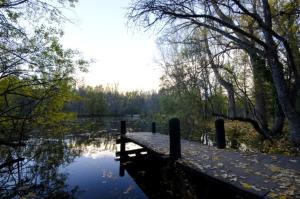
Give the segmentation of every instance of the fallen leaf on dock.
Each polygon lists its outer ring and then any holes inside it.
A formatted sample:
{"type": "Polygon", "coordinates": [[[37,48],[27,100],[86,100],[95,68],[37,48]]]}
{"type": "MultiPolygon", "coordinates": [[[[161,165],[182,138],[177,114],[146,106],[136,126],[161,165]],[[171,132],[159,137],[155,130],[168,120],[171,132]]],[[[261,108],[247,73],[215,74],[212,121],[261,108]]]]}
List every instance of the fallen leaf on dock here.
{"type": "Polygon", "coordinates": [[[260,176],[262,174],[260,172],[256,172],[253,174],[258,175],[260,176]]]}
{"type": "Polygon", "coordinates": [[[261,189],[254,186],[250,187],[252,188],[256,191],[261,191],[261,189]]]}
{"type": "Polygon", "coordinates": [[[278,197],[280,198],[278,199],[284,199],[288,198],[284,195],[282,195],[278,197]]]}
{"type": "Polygon", "coordinates": [[[223,163],[218,163],[217,166],[219,167],[223,167],[223,163]]]}
{"type": "Polygon", "coordinates": [[[237,181],[237,177],[233,177],[235,178],[231,178],[230,181],[235,182],[237,181]]]}
{"type": "Polygon", "coordinates": [[[276,172],[280,171],[280,167],[277,166],[272,164],[266,164],[264,165],[272,171],[272,172],[276,172]]]}
{"type": "Polygon", "coordinates": [[[221,175],[223,178],[227,178],[228,176],[228,174],[223,174],[221,175]]]}
{"type": "Polygon", "coordinates": [[[297,163],[297,160],[291,159],[290,158],[289,162],[296,163],[297,163]]]}
{"type": "Polygon", "coordinates": [[[275,198],[279,195],[273,192],[272,192],[268,194],[270,195],[269,196],[272,198],[275,198]]]}
{"type": "Polygon", "coordinates": [[[244,187],[242,188],[249,189],[253,186],[249,184],[244,182],[240,182],[240,184],[244,187]]]}
{"type": "Polygon", "coordinates": [[[217,156],[214,156],[213,155],[212,160],[216,161],[214,160],[218,160],[221,159],[217,156]]]}

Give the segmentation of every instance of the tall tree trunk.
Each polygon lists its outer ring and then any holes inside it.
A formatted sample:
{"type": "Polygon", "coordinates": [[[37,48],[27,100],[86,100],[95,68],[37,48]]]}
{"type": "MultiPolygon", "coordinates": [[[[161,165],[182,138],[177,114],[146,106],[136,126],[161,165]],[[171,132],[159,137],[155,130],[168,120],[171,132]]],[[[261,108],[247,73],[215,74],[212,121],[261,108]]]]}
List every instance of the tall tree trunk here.
{"type": "Polygon", "coordinates": [[[249,104],[247,99],[246,98],[245,96],[243,99],[244,112],[243,110],[243,117],[248,118],[249,116],[249,104]]]}
{"type": "Polygon", "coordinates": [[[228,116],[230,117],[234,117],[236,116],[236,112],[235,97],[233,86],[231,83],[230,83],[227,82],[222,84],[225,88],[227,92],[228,96],[228,116]]]}
{"type": "Polygon", "coordinates": [[[299,146],[300,146],[300,118],[299,114],[296,109],[296,107],[289,95],[289,90],[285,81],[283,71],[282,65],[280,63],[277,57],[274,57],[274,54],[269,53],[268,56],[268,61],[270,66],[272,70],[272,75],[273,81],[275,85],[278,96],[278,99],[284,113],[287,119],[289,127],[290,137],[291,140],[294,145],[299,146]]]}
{"type": "Polygon", "coordinates": [[[271,135],[274,136],[275,136],[281,133],[283,129],[284,124],[285,116],[282,110],[280,105],[278,104],[279,105],[277,109],[279,110],[275,110],[275,115],[272,128],[271,131],[271,135]]]}
{"type": "Polygon", "coordinates": [[[265,92],[265,81],[264,77],[265,69],[265,61],[256,54],[248,52],[253,70],[254,93],[255,100],[254,117],[256,119],[263,129],[268,129],[267,113],[266,109],[265,92]]]}
{"type": "Polygon", "coordinates": [[[282,133],[283,128],[285,119],[285,116],[281,106],[279,102],[278,97],[276,91],[276,89],[273,85],[272,88],[272,92],[273,104],[274,104],[273,108],[274,112],[273,119],[273,125],[271,129],[271,135],[273,136],[280,135],[278,134],[282,133]]]}
{"type": "MultiPolygon", "coordinates": [[[[268,118],[266,107],[266,97],[264,97],[268,94],[265,92],[267,89],[265,85],[268,81],[272,86],[273,83],[272,78],[270,72],[266,70],[266,64],[264,60],[256,54],[249,52],[248,52],[253,69],[254,92],[255,98],[255,109],[256,119],[266,131],[269,131],[268,122],[267,118],[268,118]]],[[[274,118],[273,121],[271,129],[271,135],[273,136],[277,135],[282,131],[284,124],[285,116],[279,103],[278,98],[275,87],[273,87],[273,91],[271,94],[273,98],[275,106],[274,110],[275,110],[274,118]]]]}
{"type": "MultiPolygon", "coordinates": [[[[272,34],[268,30],[264,30],[264,35],[267,46],[265,50],[269,66],[271,67],[271,71],[272,77],[277,93],[279,102],[286,117],[288,122],[289,128],[290,138],[292,143],[297,146],[300,146],[300,116],[296,109],[293,97],[296,97],[290,95],[290,91],[286,81],[284,77],[283,67],[279,60],[279,58],[277,50],[277,46],[274,40],[272,34]]],[[[272,29],[272,21],[271,12],[269,4],[267,0],[263,0],[263,6],[264,18],[266,26],[270,29],[272,29]]],[[[297,76],[297,74],[294,75],[297,76]]]]}

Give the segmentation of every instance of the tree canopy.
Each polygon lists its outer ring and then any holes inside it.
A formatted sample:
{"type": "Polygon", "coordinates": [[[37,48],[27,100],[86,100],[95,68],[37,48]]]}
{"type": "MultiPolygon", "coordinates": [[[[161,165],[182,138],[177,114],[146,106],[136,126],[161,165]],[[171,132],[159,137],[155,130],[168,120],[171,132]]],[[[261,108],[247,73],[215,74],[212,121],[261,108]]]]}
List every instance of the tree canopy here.
{"type": "Polygon", "coordinates": [[[13,140],[17,139],[21,140],[23,136],[23,132],[28,131],[36,124],[47,124],[62,119],[66,119],[66,115],[60,112],[63,107],[65,102],[71,99],[72,95],[71,91],[75,80],[73,74],[78,70],[85,70],[88,62],[81,58],[80,54],[74,50],[64,48],[59,41],[64,32],[58,27],[67,20],[62,13],[63,7],[73,6],[78,1],[74,0],[45,1],[35,0],[1,0],[0,5],[0,49],[1,53],[0,60],[1,67],[0,68],[0,133],[13,140]]]}
{"type": "MultiPolygon", "coordinates": [[[[250,122],[258,132],[267,138],[281,131],[285,117],[288,123],[290,138],[295,145],[300,145],[299,87],[299,75],[300,66],[299,59],[299,1],[289,0],[270,1],[264,0],[245,1],[233,0],[196,1],[192,0],[136,0],[132,2],[128,16],[131,21],[146,28],[156,27],[168,36],[176,34],[181,35],[172,43],[180,43],[187,48],[193,48],[186,57],[198,56],[197,61],[201,60],[200,51],[205,52],[205,58],[207,63],[200,61],[199,68],[209,68],[211,75],[197,79],[209,81],[215,78],[220,85],[226,90],[228,102],[228,113],[224,115],[217,113],[215,115],[242,121],[250,122]],[[250,111],[248,115],[237,114],[237,102],[236,95],[245,105],[245,110],[250,111]],[[245,84],[248,80],[244,78],[244,84],[241,81],[242,77],[236,75],[243,72],[243,67],[251,78],[252,84],[245,84]],[[266,105],[268,98],[272,98],[273,108],[268,112],[266,105]],[[233,58],[238,56],[247,62],[241,64],[233,58]],[[272,128],[269,127],[269,113],[273,114],[272,128]]],[[[178,72],[178,66],[174,70],[178,72]]],[[[174,61],[173,65],[179,64],[174,61]]]]}

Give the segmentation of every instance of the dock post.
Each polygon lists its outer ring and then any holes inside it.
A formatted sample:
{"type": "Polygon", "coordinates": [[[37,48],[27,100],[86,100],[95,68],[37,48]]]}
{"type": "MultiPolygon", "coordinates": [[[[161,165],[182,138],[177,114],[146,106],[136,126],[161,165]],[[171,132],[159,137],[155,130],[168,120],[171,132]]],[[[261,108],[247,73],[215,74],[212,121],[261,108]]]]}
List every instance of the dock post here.
{"type": "Polygon", "coordinates": [[[180,120],[177,118],[173,118],[169,120],[169,127],[170,145],[170,157],[175,160],[181,158],[181,148],[180,131],[180,120]]]}
{"type": "Polygon", "coordinates": [[[122,177],[125,175],[125,169],[123,164],[126,152],[126,147],[125,149],[126,144],[124,136],[126,133],[126,121],[121,121],[120,126],[120,134],[121,132],[120,141],[120,161],[119,172],[119,176],[122,177]]]}
{"type": "Polygon", "coordinates": [[[156,133],[156,123],[154,122],[152,122],[152,133],[156,133]]]}
{"type": "Polygon", "coordinates": [[[125,175],[125,169],[124,165],[123,158],[120,158],[119,172],[119,176],[122,177],[125,175]]]}
{"type": "Polygon", "coordinates": [[[126,143],[123,136],[126,134],[126,121],[121,121],[121,127],[120,131],[121,131],[120,148],[120,157],[124,157],[126,149],[125,148],[126,143]]]}
{"type": "Polygon", "coordinates": [[[126,121],[121,121],[121,135],[125,135],[126,133],[126,121]]]}
{"type": "Polygon", "coordinates": [[[217,148],[222,149],[224,149],[226,146],[225,133],[224,124],[224,120],[222,119],[218,119],[215,121],[216,135],[216,142],[217,148]]]}

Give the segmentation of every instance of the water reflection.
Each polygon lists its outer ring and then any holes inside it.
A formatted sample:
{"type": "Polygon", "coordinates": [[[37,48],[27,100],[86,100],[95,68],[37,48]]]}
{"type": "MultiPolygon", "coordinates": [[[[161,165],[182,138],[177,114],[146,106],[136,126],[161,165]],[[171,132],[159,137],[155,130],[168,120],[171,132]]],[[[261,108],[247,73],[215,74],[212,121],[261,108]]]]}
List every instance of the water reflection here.
{"type": "MultiPolygon", "coordinates": [[[[68,136],[65,140],[59,139],[32,139],[28,141],[26,147],[17,149],[6,147],[0,148],[0,198],[83,198],[91,199],[96,198],[179,198],[211,198],[219,196],[223,196],[222,188],[210,185],[208,181],[203,181],[199,178],[189,174],[167,160],[158,159],[150,153],[143,155],[122,159],[116,159],[115,152],[121,150],[116,143],[116,135],[111,133],[104,133],[99,137],[92,137],[88,134],[82,134],[79,136],[68,136]],[[216,196],[215,189],[219,190],[216,196]]],[[[126,144],[126,149],[131,150],[141,148],[133,144],[126,144]]],[[[229,194],[230,198],[236,198],[230,192],[229,194]]]]}
{"type": "Polygon", "coordinates": [[[99,194],[108,198],[124,198],[123,195],[132,195],[133,199],[135,194],[140,198],[144,196],[142,191],[138,189],[133,180],[130,177],[119,179],[119,164],[114,160],[116,148],[116,144],[114,136],[110,134],[106,134],[98,138],[89,139],[83,136],[77,137],[70,137],[66,140],[46,139],[32,139],[28,141],[26,147],[18,149],[3,147],[0,150],[0,198],[94,198],[98,198],[99,194]]]}
{"type": "Polygon", "coordinates": [[[37,139],[28,141],[27,146],[17,150],[7,147],[2,147],[0,150],[0,159],[1,163],[0,170],[0,198],[19,198],[23,197],[28,198],[75,198],[74,196],[78,191],[78,186],[70,187],[66,184],[67,174],[59,172],[59,167],[73,162],[75,158],[79,156],[79,151],[69,148],[66,143],[61,140],[51,140],[37,139]],[[70,189],[67,193],[66,188],[70,189]]]}

